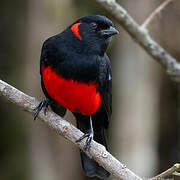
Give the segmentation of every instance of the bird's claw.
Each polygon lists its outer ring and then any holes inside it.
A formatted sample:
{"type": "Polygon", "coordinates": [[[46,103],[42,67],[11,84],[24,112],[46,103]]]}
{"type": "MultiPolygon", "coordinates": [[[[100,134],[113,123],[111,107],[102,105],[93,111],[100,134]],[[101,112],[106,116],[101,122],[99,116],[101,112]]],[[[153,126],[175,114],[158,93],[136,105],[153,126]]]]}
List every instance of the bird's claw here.
{"type": "Polygon", "coordinates": [[[41,101],[38,106],[34,109],[34,119],[35,121],[39,113],[42,109],[43,107],[44,109],[44,114],[46,115],[48,109],[49,101],[50,100],[46,99],[42,101],[41,101]]]}
{"type": "Polygon", "coordinates": [[[79,138],[76,142],[79,142],[83,140],[83,139],[87,137],[85,147],[84,145],[83,150],[85,150],[85,151],[90,149],[90,145],[93,139],[94,134],[93,131],[89,131],[91,132],[85,134],[79,138]]]}

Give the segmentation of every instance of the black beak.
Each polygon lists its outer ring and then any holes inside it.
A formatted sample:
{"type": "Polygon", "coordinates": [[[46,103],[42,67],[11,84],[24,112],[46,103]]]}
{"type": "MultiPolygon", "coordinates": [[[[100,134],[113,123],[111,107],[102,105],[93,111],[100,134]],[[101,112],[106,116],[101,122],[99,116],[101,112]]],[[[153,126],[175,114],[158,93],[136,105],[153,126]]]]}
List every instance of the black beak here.
{"type": "Polygon", "coordinates": [[[111,26],[109,29],[101,30],[100,32],[102,36],[106,37],[110,37],[114,35],[119,34],[119,31],[115,29],[115,28],[111,26]]]}

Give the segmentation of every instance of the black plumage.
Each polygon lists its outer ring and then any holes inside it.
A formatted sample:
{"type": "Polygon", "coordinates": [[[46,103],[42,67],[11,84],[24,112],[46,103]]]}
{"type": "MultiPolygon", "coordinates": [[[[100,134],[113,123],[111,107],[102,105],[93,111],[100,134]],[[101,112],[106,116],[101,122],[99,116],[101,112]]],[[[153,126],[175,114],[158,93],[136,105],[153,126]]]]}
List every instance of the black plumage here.
{"type": "MultiPolygon", "coordinates": [[[[67,80],[72,80],[75,82],[81,82],[87,84],[93,82],[98,85],[96,91],[100,93],[101,99],[101,104],[94,114],[83,115],[80,110],[74,111],[73,113],[77,121],[77,127],[85,133],[87,133],[87,137],[85,151],[90,147],[90,143],[92,139],[102,144],[107,148],[106,137],[106,132],[112,112],[112,84],[111,65],[108,57],[105,52],[111,39],[111,36],[118,33],[113,24],[108,18],[98,15],[90,15],[82,18],[76,21],[61,33],[47,39],[44,43],[42,49],[40,61],[40,68],[42,89],[47,98],[50,105],[53,111],[61,116],[65,115],[66,107],[56,101],[56,99],[52,98],[44,84],[43,77],[42,67],[50,67],[58,75],[67,80]],[[80,24],[74,33],[71,28],[78,23],[80,24]],[[92,118],[92,128],[89,122],[92,118]]],[[[82,164],[84,171],[87,176],[97,176],[102,179],[108,178],[109,174],[105,169],[100,166],[93,160],[87,157],[85,153],[81,151],[82,164]]],[[[37,116],[42,107],[42,106],[37,108],[35,116],[37,116]]]]}

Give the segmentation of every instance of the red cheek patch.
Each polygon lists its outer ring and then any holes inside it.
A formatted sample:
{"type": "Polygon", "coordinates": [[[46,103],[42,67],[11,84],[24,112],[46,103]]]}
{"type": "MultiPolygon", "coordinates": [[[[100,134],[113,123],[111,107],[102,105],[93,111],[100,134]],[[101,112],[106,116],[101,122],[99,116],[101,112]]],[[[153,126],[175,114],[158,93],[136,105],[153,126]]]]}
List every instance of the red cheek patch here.
{"type": "Polygon", "coordinates": [[[73,32],[75,36],[79,38],[81,41],[82,39],[82,38],[80,34],[79,33],[79,25],[83,23],[77,23],[75,24],[71,27],[71,31],[73,32]]]}

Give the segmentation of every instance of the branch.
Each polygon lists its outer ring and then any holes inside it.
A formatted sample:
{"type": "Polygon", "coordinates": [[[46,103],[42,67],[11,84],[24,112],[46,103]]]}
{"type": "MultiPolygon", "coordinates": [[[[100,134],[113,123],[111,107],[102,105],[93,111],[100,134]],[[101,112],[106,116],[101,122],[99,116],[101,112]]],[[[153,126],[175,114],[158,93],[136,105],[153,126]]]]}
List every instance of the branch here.
{"type": "Polygon", "coordinates": [[[139,26],[135,20],[130,16],[126,10],[122,7],[114,0],[94,0],[98,3],[110,13],[117,21],[141,47],[151,56],[159,63],[164,67],[168,75],[174,80],[178,82],[180,82],[180,63],[177,62],[175,58],[174,58],[165,50],[157,43],[154,41],[148,33],[147,29],[142,26],[139,26]]]}
{"type": "Polygon", "coordinates": [[[180,169],[180,164],[174,164],[172,167],[160,174],[150,179],[151,180],[160,180],[164,178],[168,178],[168,177],[173,175],[178,176],[180,176],[180,174],[178,172],[180,169]]]}
{"type": "MultiPolygon", "coordinates": [[[[120,179],[127,180],[143,180],[131,171],[124,165],[120,162],[107,151],[106,151],[105,147],[100,144],[94,141],[92,141],[90,150],[85,152],[88,156],[92,158],[96,161],[115,177],[120,180],[120,179]]],[[[43,111],[40,112],[38,118],[57,133],[67,139],[78,147],[83,150],[83,148],[85,144],[85,140],[79,143],[76,143],[76,139],[77,141],[83,134],[83,133],[71,124],[63,119],[59,116],[54,113],[50,110],[48,110],[46,115],[44,115],[43,111]]],[[[0,95],[1,95],[7,98],[8,100],[17,105],[25,111],[30,112],[32,115],[34,109],[39,103],[36,99],[32,97],[27,95],[15,88],[6,83],[1,80],[0,81],[0,95]]]]}
{"type": "Polygon", "coordinates": [[[147,28],[148,26],[153,20],[156,16],[160,14],[163,9],[166,9],[164,8],[168,6],[167,5],[173,2],[175,0],[166,0],[161,4],[160,5],[156,10],[155,8],[155,12],[154,10],[150,15],[145,21],[142,25],[143,28],[147,28]]]}
{"type": "MultiPolygon", "coordinates": [[[[120,179],[127,180],[143,180],[143,178],[141,178],[135,174],[130,170],[123,164],[120,162],[107,151],[106,150],[104,146],[98,143],[93,140],[91,143],[91,147],[88,153],[86,150],[85,153],[96,161],[101,165],[117,179],[120,180],[120,179]]],[[[38,118],[57,133],[58,134],[62,136],[83,150],[83,148],[85,144],[85,140],[79,143],[76,143],[76,139],[77,141],[83,134],[83,133],[71,124],[63,119],[59,116],[54,113],[50,110],[48,110],[46,115],[44,115],[43,111],[40,112],[38,118]]],[[[27,95],[17,89],[13,87],[1,80],[0,81],[0,95],[3,96],[11,102],[15,104],[21,108],[25,111],[29,112],[34,115],[34,109],[39,103],[35,98],[27,95]]],[[[176,172],[180,170],[180,164],[175,164],[173,167],[153,178],[148,179],[151,180],[157,180],[164,179],[170,175],[174,175],[178,176],[179,174],[180,173],[176,172]]]]}
{"type": "MultiPolygon", "coordinates": [[[[125,10],[113,0],[95,0],[98,2],[111,13],[114,17],[124,28],[131,36],[134,40],[138,42],[150,55],[164,67],[169,75],[173,77],[178,81],[180,81],[180,64],[160,46],[150,37],[146,29],[141,26],[139,26],[125,10]]],[[[107,151],[104,146],[92,140],[90,151],[85,153],[96,161],[115,177],[120,180],[120,179],[127,180],[143,180],[131,171],[124,165],[120,162],[107,151]]],[[[83,133],[71,124],[55,114],[49,110],[45,116],[43,112],[40,112],[38,118],[57,133],[70,141],[81,149],[83,150],[85,144],[85,140],[79,143],[76,143],[76,140],[80,138],[83,134],[83,133]]],[[[0,94],[8,99],[8,100],[22,108],[25,111],[29,112],[33,115],[33,110],[39,103],[36,99],[32,97],[27,95],[6,83],[0,80],[0,94]]],[[[163,179],[172,174],[178,175],[177,171],[180,169],[180,165],[174,165],[174,166],[163,173],[151,179],[153,180],[158,179],[163,179]]]]}

